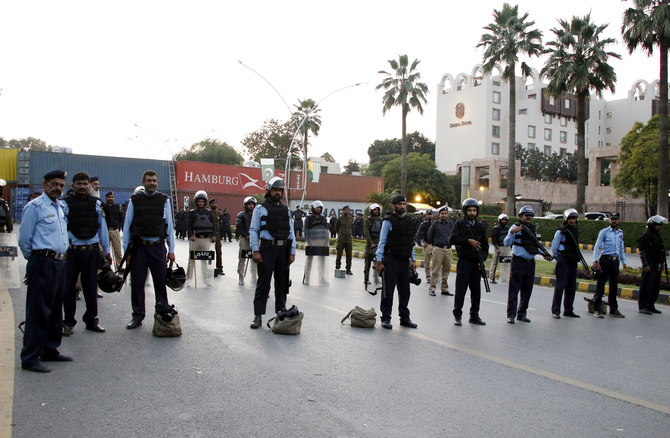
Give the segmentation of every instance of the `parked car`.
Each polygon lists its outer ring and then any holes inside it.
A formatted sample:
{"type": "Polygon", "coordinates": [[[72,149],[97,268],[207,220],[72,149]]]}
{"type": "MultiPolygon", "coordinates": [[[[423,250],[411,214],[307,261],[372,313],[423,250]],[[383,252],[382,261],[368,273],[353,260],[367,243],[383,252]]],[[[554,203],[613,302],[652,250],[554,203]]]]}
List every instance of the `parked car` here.
{"type": "Polygon", "coordinates": [[[590,220],[606,220],[608,219],[608,215],[607,213],[597,212],[586,212],[585,215],[585,219],[590,220]]]}
{"type": "Polygon", "coordinates": [[[549,212],[544,216],[535,218],[538,219],[551,219],[555,220],[558,219],[562,220],[564,219],[564,215],[562,214],[556,214],[549,212]]]}

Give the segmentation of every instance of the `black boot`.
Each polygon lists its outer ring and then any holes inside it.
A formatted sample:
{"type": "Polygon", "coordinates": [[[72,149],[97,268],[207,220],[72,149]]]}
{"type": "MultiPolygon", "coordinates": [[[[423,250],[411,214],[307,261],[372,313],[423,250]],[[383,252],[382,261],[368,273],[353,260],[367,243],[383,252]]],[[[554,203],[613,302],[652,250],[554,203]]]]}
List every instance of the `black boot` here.
{"type": "Polygon", "coordinates": [[[253,329],[257,329],[261,327],[262,323],[262,316],[260,315],[255,315],[253,322],[250,324],[250,328],[253,329]]]}

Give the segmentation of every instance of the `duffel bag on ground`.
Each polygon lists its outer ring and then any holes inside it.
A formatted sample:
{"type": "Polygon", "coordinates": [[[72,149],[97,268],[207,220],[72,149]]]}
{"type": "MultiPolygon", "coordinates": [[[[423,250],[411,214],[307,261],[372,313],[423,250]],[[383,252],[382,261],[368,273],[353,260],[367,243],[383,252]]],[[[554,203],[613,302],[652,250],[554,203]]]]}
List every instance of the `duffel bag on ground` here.
{"type": "Polygon", "coordinates": [[[352,327],[374,328],[376,322],[376,312],[374,308],[370,308],[368,311],[358,306],[356,306],[341,320],[342,325],[346,319],[349,318],[352,327]]]}

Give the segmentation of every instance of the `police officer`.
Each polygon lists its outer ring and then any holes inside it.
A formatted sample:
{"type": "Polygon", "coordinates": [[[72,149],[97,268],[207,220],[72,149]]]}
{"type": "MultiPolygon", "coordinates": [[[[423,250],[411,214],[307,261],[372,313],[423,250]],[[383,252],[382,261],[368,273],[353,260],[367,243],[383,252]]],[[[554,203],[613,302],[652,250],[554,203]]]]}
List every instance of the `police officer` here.
{"type": "MultiPolygon", "coordinates": [[[[491,240],[495,249],[490,268],[490,279],[491,283],[496,284],[496,276],[495,276],[498,263],[501,256],[507,257],[510,255],[510,251],[508,247],[505,247],[503,242],[508,232],[508,217],[505,213],[498,215],[498,223],[492,228],[491,240]]],[[[503,277],[507,278],[509,274],[509,265],[505,263],[501,268],[501,278],[503,277]],[[507,268],[503,272],[503,267],[507,268]]]]}
{"type": "MultiPolygon", "coordinates": [[[[510,229],[504,240],[504,246],[512,246],[512,258],[510,282],[508,288],[507,323],[514,324],[515,318],[522,322],[531,323],[527,315],[527,310],[533,289],[535,273],[535,255],[541,253],[535,239],[536,229],[532,221],[535,211],[529,206],[523,206],[519,212],[520,222],[515,223],[510,229]],[[521,226],[523,225],[530,231],[531,235],[521,226]]],[[[550,260],[549,255],[544,258],[550,260]]]]}
{"type": "Polygon", "coordinates": [[[481,272],[479,267],[480,257],[485,258],[488,254],[488,241],[486,235],[486,226],[478,221],[479,203],[475,198],[467,198],[462,205],[462,210],[465,216],[454,224],[451,234],[450,243],[456,246],[458,256],[456,285],[453,314],[455,319],[454,324],[461,327],[462,309],[467,289],[470,288],[471,302],[469,322],[478,325],[486,325],[479,315],[481,295],[481,286],[480,282],[481,272]]]}
{"type": "Polygon", "coordinates": [[[312,264],[314,257],[318,257],[319,263],[319,280],[320,284],[325,285],[328,283],[325,277],[325,269],[326,259],[329,255],[329,226],[326,217],[322,215],[323,205],[321,201],[317,200],[311,204],[311,213],[306,217],[305,230],[305,236],[306,244],[305,253],[306,257],[303,282],[306,285],[310,284],[310,280],[312,264]]]}
{"type": "Polygon", "coordinates": [[[100,252],[100,245],[111,265],[112,261],[109,246],[109,235],[100,200],[90,195],[89,176],[86,172],[79,172],[73,176],[73,194],[65,197],[64,212],[67,218],[70,244],[67,254],[67,261],[66,288],[63,302],[64,310],[63,334],[67,336],[74,334],[76,306],[76,293],[75,286],[80,275],[83,294],[86,305],[86,311],[82,317],[86,330],[102,333],[106,330],[99,325],[97,299],[97,281],[98,259],[100,252]]]}
{"type": "Polygon", "coordinates": [[[414,239],[416,244],[422,247],[424,251],[424,258],[426,282],[430,285],[431,273],[431,264],[433,249],[433,245],[429,242],[428,235],[429,230],[433,222],[434,214],[432,210],[428,210],[425,215],[425,219],[422,220],[418,226],[414,239]]]}
{"type": "Polygon", "coordinates": [[[413,249],[415,229],[411,219],[406,213],[406,199],[404,195],[398,195],[391,199],[393,211],[388,213],[383,219],[379,242],[376,253],[376,272],[381,276],[383,271],[383,291],[380,304],[382,327],[386,329],[392,329],[391,318],[394,290],[397,285],[398,291],[400,325],[409,328],[417,328],[417,324],[411,320],[408,305],[410,297],[409,269],[416,270],[416,263],[413,249]]]}
{"type": "MultiPolygon", "coordinates": [[[[239,285],[244,285],[244,281],[246,270],[246,266],[249,260],[248,253],[250,250],[249,231],[251,223],[253,211],[256,205],[256,199],[252,196],[247,196],[243,202],[243,211],[239,212],[236,218],[236,235],[239,240],[239,248],[237,272],[239,277],[239,285]]],[[[254,263],[252,269],[252,275],[256,275],[256,268],[254,263]]]]}
{"type": "Polygon", "coordinates": [[[365,253],[364,276],[364,283],[366,287],[369,283],[370,285],[369,275],[371,264],[375,257],[375,253],[379,241],[379,237],[381,232],[382,220],[380,216],[381,212],[381,206],[375,202],[369,206],[369,216],[365,219],[364,226],[364,233],[366,241],[365,253]]]}
{"type": "Polygon", "coordinates": [[[294,232],[296,236],[302,237],[303,233],[303,218],[305,214],[300,208],[298,205],[292,215],[294,223],[294,232]]]}
{"type": "Polygon", "coordinates": [[[106,202],[101,206],[104,212],[108,230],[110,244],[114,254],[114,260],[117,267],[121,265],[123,255],[120,234],[120,230],[123,226],[123,213],[120,205],[114,202],[115,198],[115,194],[111,191],[106,193],[105,198],[106,202]]]}
{"type": "MultiPolygon", "coordinates": [[[[188,216],[188,236],[190,243],[190,251],[209,251],[212,243],[216,242],[215,225],[215,220],[211,212],[207,207],[207,193],[203,190],[198,190],[194,196],[195,208],[190,210],[188,216]]],[[[190,258],[186,276],[190,279],[194,273],[196,260],[190,258]]],[[[207,267],[207,260],[200,260],[201,276],[206,277],[207,267]]]]}
{"type": "Polygon", "coordinates": [[[627,266],[626,264],[624,238],[623,232],[619,227],[619,223],[620,217],[618,212],[612,212],[609,218],[609,227],[603,229],[599,232],[593,253],[595,270],[602,272],[597,281],[596,288],[596,292],[594,296],[594,317],[599,318],[604,318],[600,312],[605,284],[609,279],[609,286],[608,303],[610,310],[610,316],[620,318],[626,317],[618,310],[617,296],[618,290],[619,264],[619,260],[621,260],[624,272],[627,266]]]}
{"type": "Polygon", "coordinates": [[[62,195],[65,184],[66,171],[54,170],[45,174],[43,180],[43,194],[27,203],[23,210],[22,223],[19,232],[19,246],[27,262],[26,271],[27,286],[25,331],[21,355],[22,369],[35,372],[46,373],[52,371],[43,365],[43,361],[56,361],[61,362],[72,361],[71,357],[60,354],[58,350],[62,339],[62,305],[66,275],[66,267],[65,256],[68,246],[67,222],[63,210],[64,202],[57,199],[62,195]]]}
{"type": "Polygon", "coordinates": [[[94,176],[90,177],[89,185],[89,189],[90,195],[96,198],[100,199],[100,186],[99,177],[97,176],[94,176]]]}
{"type": "Polygon", "coordinates": [[[273,177],[267,182],[266,187],[265,201],[254,208],[250,230],[250,245],[253,252],[253,260],[258,266],[258,279],[255,292],[254,303],[254,319],[250,326],[253,330],[259,328],[262,323],[262,317],[265,313],[270,290],[270,283],[274,274],[275,294],[275,312],[285,310],[289,279],[289,266],[295,261],[295,239],[290,210],[280,202],[284,194],[285,182],[279,177],[273,177]]]}
{"type": "Polygon", "coordinates": [[[640,251],[640,258],[643,264],[642,281],[639,291],[638,305],[639,313],[648,315],[663,313],[655,307],[655,303],[659,295],[663,269],[666,267],[665,252],[663,241],[660,235],[660,230],[662,226],[668,223],[667,219],[660,215],[656,215],[649,218],[647,222],[647,229],[638,239],[638,247],[640,251]]]}
{"type": "Polygon", "coordinates": [[[449,218],[449,213],[447,208],[440,210],[438,220],[432,222],[427,234],[427,241],[432,249],[433,268],[430,277],[429,294],[434,297],[437,284],[441,279],[441,295],[454,295],[448,291],[448,278],[451,270],[452,260],[452,254],[450,238],[454,224],[449,218]]]}
{"type": "Polygon", "coordinates": [[[341,216],[336,220],[335,229],[337,236],[335,269],[340,269],[341,265],[342,253],[346,252],[346,262],[345,266],[347,275],[354,275],[351,270],[352,264],[352,246],[353,224],[353,219],[350,215],[350,209],[348,205],[343,207],[341,216]]]}
{"type": "Polygon", "coordinates": [[[231,218],[227,208],[228,207],[224,207],[222,211],[220,222],[220,229],[223,243],[228,239],[228,242],[232,242],[232,232],[230,222],[231,218]]]}
{"type": "Polygon", "coordinates": [[[214,273],[215,278],[219,275],[225,275],[222,266],[221,238],[221,220],[223,215],[222,211],[217,209],[217,200],[213,198],[209,200],[210,211],[212,215],[214,226],[214,230],[216,259],[216,267],[214,273]]]}
{"type": "MultiPolygon", "coordinates": [[[[12,218],[10,212],[9,206],[6,200],[0,197],[0,234],[5,232],[12,233],[13,229],[13,223],[12,218]]],[[[3,189],[7,182],[3,179],[0,179],[0,196],[2,195],[3,189]]]]}
{"type": "Polygon", "coordinates": [[[133,240],[133,246],[131,268],[131,302],[133,311],[131,320],[126,329],[134,329],[142,325],[145,314],[145,296],[144,289],[148,269],[152,276],[156,302],[169,306],[165,281],[166,277],[166,260],[173,264],[175,260],[174,248],[175,244],[172,214],[169,197],[157,191],[158,183],[158,174],[152,170],[146,170],[143,175],[142,182],[144,190],[138,187],[129,202],[124,225],[123,238],[124,253],[128,255],[128,246],[133,240]],[[168,244],[168,251],[165,247],[166,239],[168,244]]]}
{"type": "Polygon", "coordinates": [[[578,264],[582,257],[578,246],[579,238],[579,231],[576,225],[578,217],[578,211],[572,208],[563,211],[565,219],[563,225],[556,231],[551,245],[552,253],[557,262],[556,267],[556,281],[551,310],[553,319],[560,319],[561,300],[565,291],[564,302],[564,311],[563,316],[577,318],[581,317],[575,313],[573,305],[576,291],[577,279],[577,272],[578,264]]]}

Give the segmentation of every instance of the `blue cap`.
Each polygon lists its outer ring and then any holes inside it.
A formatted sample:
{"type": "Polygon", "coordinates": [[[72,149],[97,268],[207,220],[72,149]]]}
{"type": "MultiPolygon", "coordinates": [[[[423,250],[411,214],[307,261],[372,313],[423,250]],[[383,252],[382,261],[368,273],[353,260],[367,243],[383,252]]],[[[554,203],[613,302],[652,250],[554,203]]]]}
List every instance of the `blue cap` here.
{"type": "Polygon", "coordinates": [[[91,177],[90,178],[90,182],[92,182],[99,181],[99,177],[97,176],[93,176],[91,177]]]}
{"type": "Polygon", "coordinates": [[[114,195],[114,192],[112,191],[110,191],[106,193],[105,196],[114,195]]]}
{"type": "Polygon", "coordinates": [[[46,181],[56,178],[62,179],[66,179],[67,173],[66,171],[60,170],[53,170],[46,173],[43,178],[46,181]]]}
{"type": "Polygon", "coordinates": [[[216,198],[211,198],[209,201],[210,204],[214,202],[217,202],[216,198]]]}

